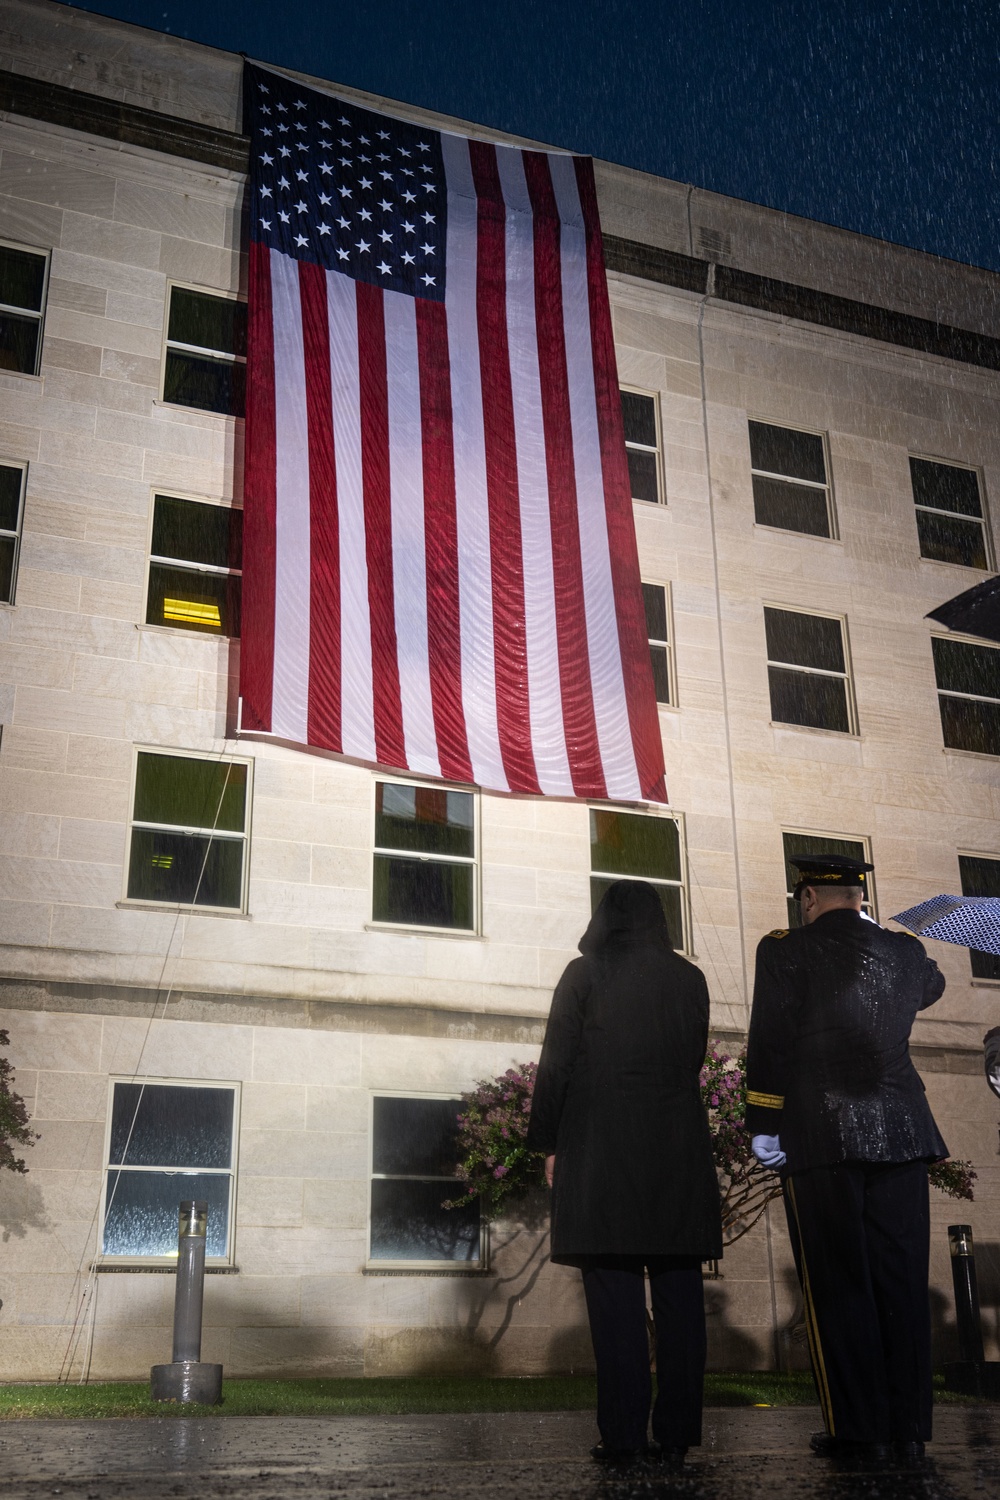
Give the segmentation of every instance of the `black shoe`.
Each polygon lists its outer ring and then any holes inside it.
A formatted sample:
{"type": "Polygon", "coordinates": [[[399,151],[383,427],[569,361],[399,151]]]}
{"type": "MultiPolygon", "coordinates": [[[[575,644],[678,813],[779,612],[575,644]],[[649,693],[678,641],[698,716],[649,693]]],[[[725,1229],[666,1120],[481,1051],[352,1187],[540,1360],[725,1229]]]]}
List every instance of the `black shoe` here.
{"type": "Polygon", "coordinates": [[[686,1446],[676,1446],[664,1445],[654,1440],[647,1445],[647,1455],[652,1459],[662,1462],[666,1468],[677,1469],[682,1467],[688,1450],[686,1446]]]}
{"type": "Polygon", "coordinates": [[[879,1466],[891,1463],[894,1453],[892,1445],[874,1442],[861,1442],[842,1439],[824,1431],[811,1434],[809,1446],[818,1456],[832,1458],[854,1465],[864,1465],[879,1466]]]}
{"type": "Polygon", "coordinates": [[[644,1456],[645,1448],[625,1449],[611,1448],[602,1440],[590,1449],[590,1455],[596,1462],[608,1464],[625,1464],[633,1462],[644,1456]]]}
{"type": "Polygon", "coordinates": [[[894,1456],[902,1467],[918,1467],[923,1464],[925,1457],[925,1444],[920,1441],[909,1441],[905,1442],[896,1442],[893,1446],[894,1456]]]}

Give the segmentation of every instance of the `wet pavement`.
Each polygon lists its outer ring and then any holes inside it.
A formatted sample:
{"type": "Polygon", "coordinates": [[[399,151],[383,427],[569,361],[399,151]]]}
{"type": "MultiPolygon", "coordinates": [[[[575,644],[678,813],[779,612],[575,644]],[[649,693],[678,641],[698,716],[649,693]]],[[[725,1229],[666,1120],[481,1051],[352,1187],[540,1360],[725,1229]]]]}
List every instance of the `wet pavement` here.
{"type": "Polygon", "coordinates": [[[682,1472],[673,1475],[651,1461],[610,1472],[587,1457],[596,1433],[591,1415],[577,1412],[310,1418],[257,1418],[11,1422],[0,1425],[0,1496],[14,1500],[61,1495],[70,1500],[167,1500],[233,1496],[248,1500],[350,1496],[363,1500],[406,1500],[410,1497],[446,1497],[450,1500],[634,1500],[793,1500],[814,1495],[826,1500],[989,1500],[1000,1495],[1000,1406],[939,1407],[935,1414],[936,1439],[921,1470],[844,1471],[808,1452],[808,1435],[820,1425],[814,1408],[717,1409],[706,1412],[703,1448],[692,1451],[682,1472]]]}

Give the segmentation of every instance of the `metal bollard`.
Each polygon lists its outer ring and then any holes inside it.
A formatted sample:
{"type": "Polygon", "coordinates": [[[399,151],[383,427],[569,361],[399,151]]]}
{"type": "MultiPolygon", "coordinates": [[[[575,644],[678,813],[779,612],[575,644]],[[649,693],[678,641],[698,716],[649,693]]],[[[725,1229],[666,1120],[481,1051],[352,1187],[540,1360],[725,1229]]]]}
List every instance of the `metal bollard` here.
{"type": "Polygon", "coordinates": [[[178,1257],[175,1296],[172,1363],[151,1367],[151,1395],[154,1400],[186,1403],[217,1404],[221,1403],[222,1365],[200,1362],[208,1204],[201,1200],[181,1201],[179,1215],[178,1257]]]}
{"type": "Polygon", "coordinates": [[[1000,1396],[1000,1363],[985,1361],[972,1230],[970,1225],[951,1225],[948,1229],[960,1356],[960,1362],[945,1365],[945,1387],[964,1394],[994,1399],[1000,1396]]]}

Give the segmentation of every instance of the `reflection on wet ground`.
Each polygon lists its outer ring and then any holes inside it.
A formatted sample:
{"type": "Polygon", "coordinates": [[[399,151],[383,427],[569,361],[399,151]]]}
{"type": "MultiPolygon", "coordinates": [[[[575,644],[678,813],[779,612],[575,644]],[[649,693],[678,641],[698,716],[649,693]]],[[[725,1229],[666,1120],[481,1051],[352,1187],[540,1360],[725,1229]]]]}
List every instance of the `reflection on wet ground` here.
{"type": "Polygon", "coordinates": [[[683,1471],[673,1475],[651,1461],[612,1471],[599,1468],[586,1455],[597,1434],[588,1413],[562,1413],[324,1418],[260,1418],[10,1422],[0,1427],[0,1495],[14,1500],[56,1495],[91,1500],[143,1500],[227,1496],[277,1500],[346,1495],[365,1499],[442,1496],[452,1500],[525,1500],[536,1495],[551,1500],[795,1500],[807,1496],[839,1500],[985,1500],[1000,1493],[1000,1407],[938,1408],[935,1440],[921,1469],[842,1470],[808,1452],[808,1436],[820,1424],[814,1408],[707,1411],[703,1447],[692,1452],[683,1471]]]}

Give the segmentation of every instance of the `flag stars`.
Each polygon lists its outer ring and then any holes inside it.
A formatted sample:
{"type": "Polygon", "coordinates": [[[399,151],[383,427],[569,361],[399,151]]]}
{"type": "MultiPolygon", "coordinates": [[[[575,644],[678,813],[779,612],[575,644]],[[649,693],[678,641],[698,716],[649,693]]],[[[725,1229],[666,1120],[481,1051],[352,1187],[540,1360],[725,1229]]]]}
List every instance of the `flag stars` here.
{"type": "Polygon", "coordinates": [[[352,195],[352,190],[345,186],[342,186],[337,190],[342,198],[350,198],[352,195]]]}
{"type": "Polygon", "coordinates": [[[357,242],[356,247],[360,253],[368,253],[370,249],[370,243],[366,242],[362,239],[361,241],[357,242]]]}
{"type": "Polygon", "coordinates": [[[346,168],[350,168],[353,164],[351,159],[348,159],[343,157],[339,159],[340,165],[346,168]]]}
{"type": "Polygon", "coordinates": [[[296,131],[305,133],[306,129],[306,126],[300,122],[296,122],[294,127],[296,131]]]}
{"type": "Polygon", "coordinates": [[[392,182],[392,173],[386,170],[379,173],[380,178],[385,181],[392,182]]]}
{"type": "Polygon", "coordinates": [[[420,279],[425,286],[432,286],[436,284],[436,278],[427,274],[420,278],[420,279]]]}
{"type": "Polygon", "coordinates": [[[337,253],[338,258],[342,261],[349,261],[350,257],[347,249],[338,248],[337,253]]]}
{"type": "Polygon", "coordinates": [[[278,186],[283,189],[287,190],[290,186],[290,182],[288,178],[283,175],[278,179],[278,186]]]}
{"type": "Polygon", "coordinates": [[[403,147],[399,147],[399,154],[405,158],[410,158],[412,154],[411,152],[403,147]]]}
{"type": "Polygon", "coordinates": [[[300,200],[295,206],[296,210],[300,213],[306,212],[308,207],[308,206],[304,200],[300,200]]]}
{"type": "Polygon", "coordinates": [[[341,138],[338,143],[343,147],[348,148],[352,145],[350,139],[341,138]]]}
{"type": "Polygon", "coordinates": [[[285,159],[291,155],[291,151],[289,147],[283,145],[279,149],[279,155],[285,159]]]}
{"type": "Polygon", "coordinates": [[[408,221],[404,221],[401,226],[406,233],[411,234],[415,232],[415,225],[408,221]]]}
{"type": "Polygon", "coordinates": [[[324,192],[320,192],[318,196],[318,200],[322,206],[329,205],[332,201],[332,197],[324,192]]]}
{"type": "Polygon", "coordinates": [[[338,117],[338,123],[344,126],[348,126],[350,123],[349,119],[345,117],[338,117]]]}
{"type": "Polygon", "coordinates": [[[289,129],[288,125],[283,123],[279,123],[277,128],[280,133],[288,133],[289,129]]]}
{"type": "Polygon", "coordinates": [[[384,260],[379,263],[377,268],[381,274],[386,275],[391,274],[391,268],[384,260]]]}
{"type": "Polygon", "coordinates": [[[336,220],[337,225],[345,230],[349,230],[351,227],[350,221],[345,217],[342,216],[336,220]]]}
{"type": "Polygon", "coordinates": [[[388,140],[391,138],[389,132],[385,131],[378,131],[378,138],[381,140],[388,140]]]}
{"type": "Polygon", "coordinates": [[[362,208],[359,212],[359,218],[364,221],[370,221],[372,217],[371,211],[366,208],[362,208]]]}
{"type": "Polygon", "coordinates": [[[306,105],[305,101],[301,100],[297,100],[295,103],[295,109],[305,109],[306,105]]]}
{"type": "Polygon", "coordinates": [[[413,254],[403,251],[402,260],[405,265],[411,265],[415,264],[415,257],[413,254]]]}
{"type": "Polygon", "coordinates": [[[384,199],[379,201],[378,206],[385,212],[391,212],[392,208],[392,204],[388,200],[384,199]]]}
{"type": "Polygon", "coordinates": [[[320,236],[326,236],[330,234],[331,230],[330,226],[324,223],[321,223],[317,225],[320,236]]]}
{"type": "Polygon", "coordinates": [[[267,137],[272,137],[273,131],[269,128],[264,127],[261,131],[262,136],[267,137]]]}
{"type": "Polygon", "coordinates": [[[426,225],[435,223],[435,216],[428,211],[421,216],[426,225]]]}
{"type": "Polygon", "coordinates": [[[319,128],[322,130],[328,130],[331,128],[329,123],[325,120],[320,120],[318,123],[319,128]]]}
{"type": "Polygon", "coordinates": [[[401,169],[402,174],[408,177],[413,178],[415,173],[411,170],[406,168],[401,169]]]}
{"type": "Polygon", "coordinates": [[[359,143],[365,145],[370,144],[369,138],[363,135],[359,135],[359,143]]]}
{"type": "Polygon", "coordinates": [[[265,153],[260,158],[262,164],[269,166],[273,164],[274,158],[265,153]]]}
{"type": "Polygon", "coordinates": [[[332,150],[332,144],[329,140],[321,139],[318,144],[322,150],[332,150]]]}
{"type": "Polygon", "coordinates": [[[327,176],[332,174],[333,168],[331,164],[322,161],[319,165],[319,169],[322,175],[327,176]]]}
{"type": "Polygon", "coordinates": [[[301,182],[304,182],[308,181],[308,173],[304,170],[300,168],[296,173],[296,179],[301,182]]]}
{"type": "Polygon", "coordinates": [[[286,224],[290,223],[290,215],[286,212],[280,209],[279,214],[279,218],[281,222],[286,224]]]}
{"type": "Polygon", "coordinates": [[[425,192],[432,194],[436,194],[436,187],[433,183],[425,182],[421,184],[425,192]]]}
{"type": "Polygon", "coordinates": [[[392,243],[392,234],[383,229],[379,234],[379,238],[384,244],[392,243]]]}
{"type": "Polygon", "coordinates": [[[418,149],[425,152],[430,150],[430,145],[426,142],[418,142],[418,149]]]}
{"type": "Polygon", "coordinates": [[[272,113],[270,107],[266,104],[261,106],[261,113],[268,116],[272,113]]]}
{"type": "Polygon", "coordinates": [[[384,153],[379,153],[376,159],[383,162],[387,162],[391,160],[390,156],[384,153]]]}
{"type": "Polygon", "coordinates": [[[270,186],[266,185],[262,185],[260,189],[260,194],[262,198],[270,198],[272,195],[272,190],[270,186]]]}
{"type": "Polygon", "coordinates": [[[367,190],[372,187],[372,180],[362,177],[360,180],[359,184],[362,189],[367,190]]]}
{"type": "Polygon", "coordinates": [[[416,196],[412,191],[408,190],[402,195],[405,202],[411,203],[416,201],[416,196]]]}
{"type": "Polygon", "coordinates": [[[271,221],[262,217],[259,220],[259,222],[265,231],[270,231],[271,227],[271,221]]]}
{"type": "Polygon", "coordinates": [[[298,247],[302,248],[307,246],[309,242],[307,237],[300,234],[295,237],[295,243],[298,247]]]}
{"type": "Polygon", "coordinates": [[[426,242],[420,248],[425,255],[433,255],[435,252],[435,247],[426,242]]]}
{"type": "Polygon", "coordinates": [[[284,104],[279,102],[277,108],[279,112],[287,114],[287,108],[284,104]]]}

